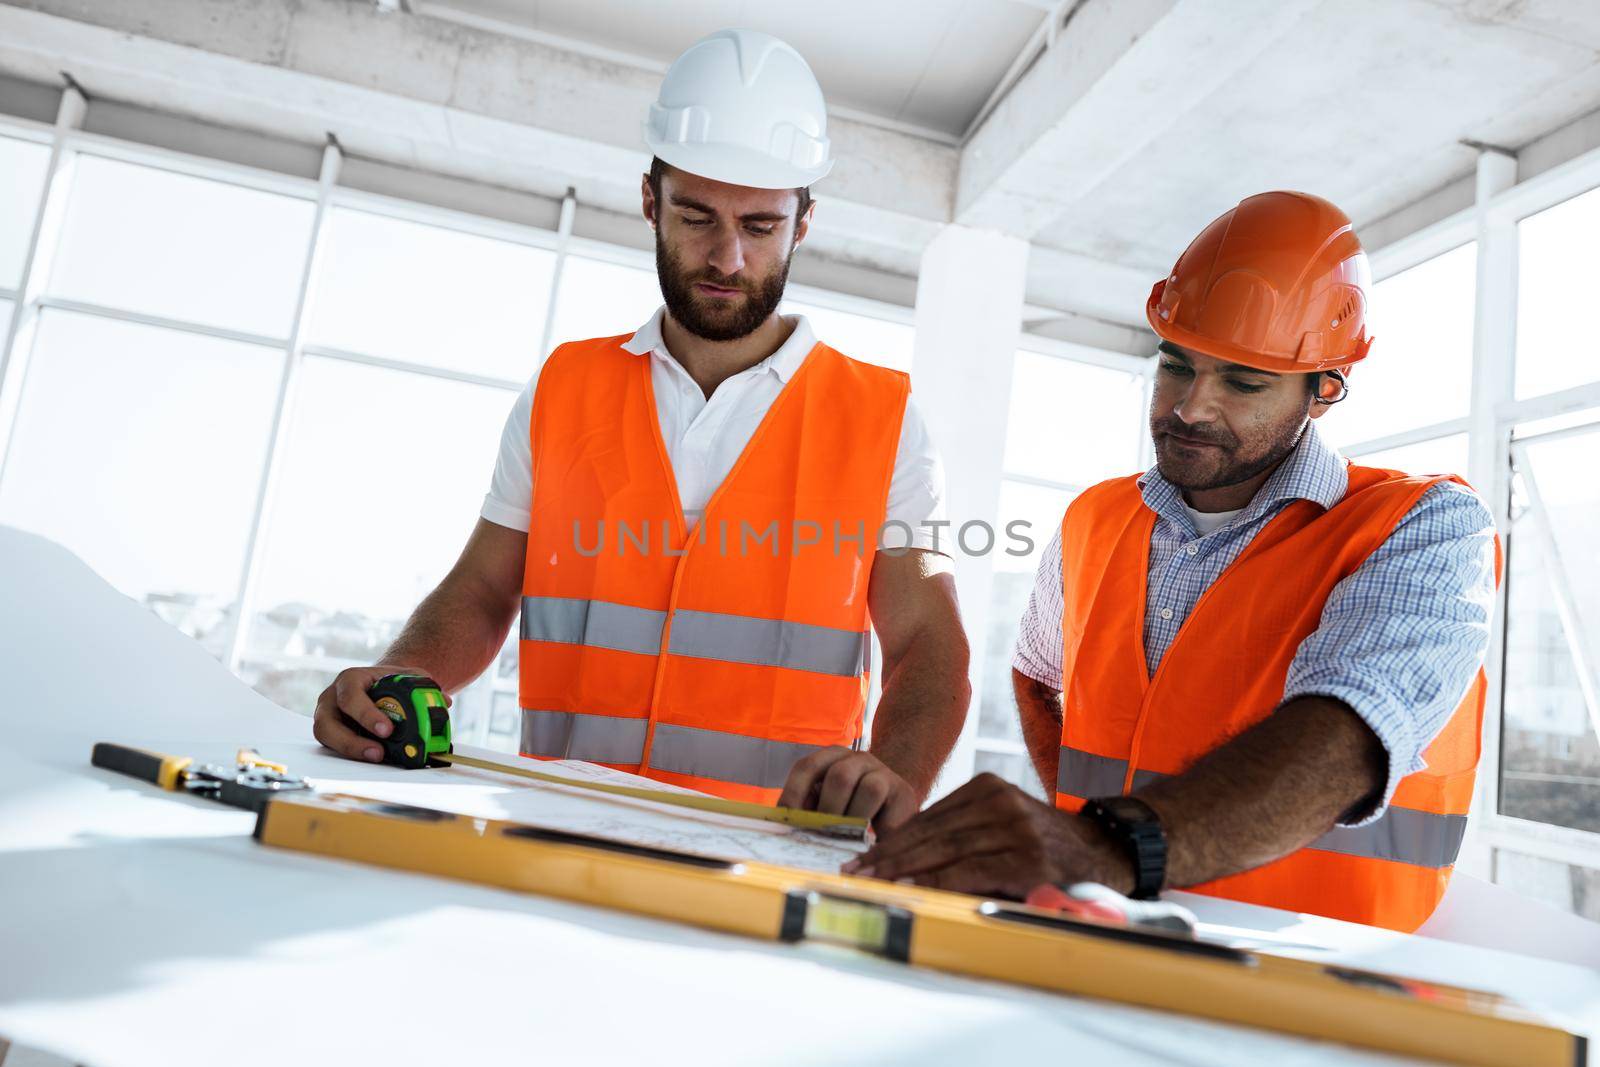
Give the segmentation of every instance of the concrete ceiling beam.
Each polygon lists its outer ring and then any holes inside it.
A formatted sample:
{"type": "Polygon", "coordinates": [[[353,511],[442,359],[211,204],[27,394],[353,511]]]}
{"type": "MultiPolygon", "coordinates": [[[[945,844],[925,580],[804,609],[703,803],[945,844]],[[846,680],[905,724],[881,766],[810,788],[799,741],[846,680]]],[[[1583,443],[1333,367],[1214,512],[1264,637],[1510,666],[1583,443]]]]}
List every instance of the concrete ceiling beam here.
{"type": "MultiPolygon", "coordinates": [[[[330,131],[354,157],[560,199],[570,185],[586,207],[632,219],[638,212],[638,176],[649,161],[638,130],[659,74],[474,27],[381,8],[371,0],[242,0],[225,8],[205,0],[153,0],[137,5],[98,4],[81,0],[8,0],[0,5],[0,73],[37,82],[56,82],[66,69],[94,96],[319,147],[330,131]]],[[[820,209],[803,259],[833,263],[914,278],[922,251],[951,217],[956,187],[957,149],[865,123],[835,117],[829,125],[839,159],[835,172],[816,188],[820,209]]],[[[1035,304],[1108,321],[1138,325],[1149,274],[1071,252],[1035,247],[1031,258],[1027,297],[1035,304]]],[[[1011,232],[1029,228],[1027,211],[996,218],[984,197],[968,212],[986,228],[1011,232]]],[[[1025,158],[997,178],[995,196],[1014,197],[1012,182],[1031,164],[1025,158]]],[[[1170,9],[1171,0],[1125,0],[1131,8],[1170,9]]],[[[984,128],[988,131],[1015,107],[1015,92],[984,128]]],[[[1035,92],[1035,70],[1016,91],[1035,92]]],[[[1070,136],[1049,128],[1041,136],[1070,136]]]]}
{"type": "Polygon", "coordinates": [[[1185,113],[1291,29],[1320,0],[1232,0],[1224,6],[1199,0],[1082,0],[1047,49],[969,139],[962,152],[956,190],[955,221],[1000,230],[1031,238],[1132,158],[1170,141],[1172,165],[1180,166],[1187,147],[1180,132],[1185,113]]]}
{"type": "MultiPolygon", "coordinates": [[[[0,6],[0,72],[35,81],[55,81],[68,69],[92,94],[276,136],[317,143],[330,131],[354,154],[557,197],[571,184],[585,202],[620,213],[638,210],[638,176],[649,163],[639,128],[660,76],[650,72],[435,19],[382,10],[369,0],[245,0],[226,9],[205,0],[154,0],[136,5],[86,3],[81,0],[22,0],[0,6]]],[[[955,148],[848,119],[829,121],[839,163],[815,191],[825,207],[814,231],[815,250],[852,249],[861,261],[911,274],[927,238],[949,218],[957,156],[955,148]]]]}
{"type": "Polygon", "coordinates": [[[1030,304],[1073,312],[1106,321],[1144,329],[1144,306],[1152,285],[1162,274],[1165,268],[1156,268],[1153,272],[1111,263],[1072,252],[1034,245],[1030,253],[1027,298],[1030,304]]]}

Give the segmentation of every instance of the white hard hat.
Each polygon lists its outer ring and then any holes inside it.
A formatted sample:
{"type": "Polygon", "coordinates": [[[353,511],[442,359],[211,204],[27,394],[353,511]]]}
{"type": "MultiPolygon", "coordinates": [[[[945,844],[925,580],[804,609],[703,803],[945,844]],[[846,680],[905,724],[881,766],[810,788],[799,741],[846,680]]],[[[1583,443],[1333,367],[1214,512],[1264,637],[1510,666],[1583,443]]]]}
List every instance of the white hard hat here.
{"type": "Polygon", "coordinates": [[[734,185],[761,188],[805,188],[828,173],[832,165],[826,133],[826,109],[821,89],[807,64],[795,49],[773,36],[750,30],[721,30],[702,39],[685,51],[669,68],[644,126],[644,140],[662,161],[690,173],[734,185]]]}

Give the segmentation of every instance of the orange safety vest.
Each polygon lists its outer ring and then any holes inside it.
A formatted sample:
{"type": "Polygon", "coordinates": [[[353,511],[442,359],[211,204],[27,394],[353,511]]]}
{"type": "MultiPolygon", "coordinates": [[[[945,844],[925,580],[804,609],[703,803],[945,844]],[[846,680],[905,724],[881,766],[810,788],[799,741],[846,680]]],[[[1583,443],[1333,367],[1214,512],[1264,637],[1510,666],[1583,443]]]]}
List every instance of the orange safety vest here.
{"type": "Polygon", "coordinates": [[[649,357],[627,352],[621,336],[564,344],[545,363],[537,385],[530,423],[534,483],[521,607],[520,694],[523,755],[589,760],[734,799],[774,803],[794,762],[820,747],[856,744],[860,739],[871,670],[867,590],[910,388],[908,375],[856,361],[818,343],[789,380],[692,530],[687,526],[656,414],[649,357]]]}
{"type": "MultiPolygon", "coordinates": [[[[1143,642],[1150,542],[1157,516],[1143,501],[1135,476],[1100,483],[1073,500],[1062,522],[1064,613],[1063,726],[1055,800],[1058,807],[1076,811],[1087,798],[1129,793],[1160,777],[1181,773],[1200,757],[1264,718],[1282,702],[1288,669],[1299,645],[1318,627],[1326,600],[1336,584],[1353,573],[1385,540],[1439,476],[1422,477],[1351,465],[1346,496],[1327,511],[1309,500],[1295,500],[1272,518],[1197,602],[1154,674],[1148,673],[1143,642]]],[[[1252,870],[1188,888],[1193,892],[1408,931],[1424,922],[1442,897],[1464,833],[1479,752],[1485,682],[1481,669],[1451,719],[1423,754],[1428,767],[1403,778],[1385,815],[1364,827],[1334,829],[1298,851],[1252,870]]]]}

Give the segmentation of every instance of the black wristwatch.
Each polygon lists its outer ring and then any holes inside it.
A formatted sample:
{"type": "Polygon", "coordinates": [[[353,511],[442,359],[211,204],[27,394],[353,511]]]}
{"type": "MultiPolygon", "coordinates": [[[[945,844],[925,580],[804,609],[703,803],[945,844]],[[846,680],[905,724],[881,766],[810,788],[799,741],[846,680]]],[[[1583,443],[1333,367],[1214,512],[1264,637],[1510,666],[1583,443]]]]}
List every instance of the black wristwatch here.
{"type": "Polygon", "coordinates": [[[1135,899],[1155,899],[1165,882],[1167,863],[1167,841],[1158,815],[1148,804],[1129,795],[1091,799],[1085,802],[1081,814],[1102,828],[1127,849],[1133,864],[1135,883],[1130,896],[1135,899]]]}

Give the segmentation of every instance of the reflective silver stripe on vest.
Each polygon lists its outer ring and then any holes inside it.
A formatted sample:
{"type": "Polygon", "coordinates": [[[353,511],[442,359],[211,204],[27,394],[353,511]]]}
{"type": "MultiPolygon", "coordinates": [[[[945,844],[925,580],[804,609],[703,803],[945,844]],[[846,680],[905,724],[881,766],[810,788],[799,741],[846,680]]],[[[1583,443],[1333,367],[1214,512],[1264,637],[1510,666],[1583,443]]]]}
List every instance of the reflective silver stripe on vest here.
{"type": "Polygon", "coordinates": [[[682,609],[673,615],[669,646],[671,654],[701,658],[787,668],[850,677],[860,675],[865,668],[868,642],[867,633],[786,621],[682,609]]]}
{"type": "MultiPolygon", "coordinates": [[[[1435,813],[1391,806],[1377,821],[1358,828],[1337,827],[1305,847],[1359,857],[1380,859],[1437,869],[1454,864],[1466,830],[1467,816],[1435,813]]],[[[1128,762],[1064,746],[1060,748],[1056,791],[1082,798],[1122,794],[1128,762]]],[[[1134,771],[1134,791],[1168,776],[1142,769],[1134,771]]]]}
{"type": "Polygon", "coordinates": [[[521,753],[531,755],[594,762],[636,764],[642,760],[648,722],[644,719],[528,709],[522,709],[521,753]]]}
{"type": "Polygon", "coordinates": [[[1127,761],[1103,756],[1064,746],[1060,750],[1056,791],[1083,798],[1119,795],[1123,792],[1124,781],[1127,769],[1127,761]]]}
{"type": "Polygon", "coordinates": [[[650,767],[659,770],[766,788],[782,788],[795,762],[823,746],[772,740],[692,727],[657,723],[651,748],[650,767]]]}
{"type": "MultiPolygon", "coordinates": [[[[1060,750],[1056,791],[1086,798],[1121,794],[1127,770],[1127,761],[1103,756],[1063,746],[1060,750]]],[[[1132,789],[1137,790],[1165,776],[1156,772],[1135,770],[1132,789]]]]}
{"type": "Polygon", "coordinates": [[[1356,828],[1337,827],[1316,840],[1308,847],[1324,851],[1389,860],[1432,868],[1440,868],[1454,865],[1467,828],[1467,817],[1462,815],[1439,814],[1404,808],[1391,807],[1375,822],[1356,828]]]}
{"type": "MultiPolygon", "coordinates": [[[[651,751],[650,767],[665,771],[766,788],[782,788],[794,763],[822,746],[779,741],[693,727],[657,723],[651,751]]],[[[521,750],[522,754],[610,763],[638,764],[642,759],[648,724],[645,718],[627,718],[577,713],[522,709],[521,750]]]]}
{"type": "MultiPolygon", "coordinates": [[[[773,666],[848,677],[859,676],[871,666],[869,633],[787,621],[683,609],[674,614],[668,652],[678,655],[740,663],[773,666]]],[[[597,600],[526,595],[522,599],[521,639],[591,646],[651,655],[658,655],[667,613],[597,600]]]]}
{"type": "Polygon", "coordinates": [[[595,600],[525,595],[522,599],[521,639],[583,645],[653,655],[659,654],[665,618],[664,612],[595,600]]]}

